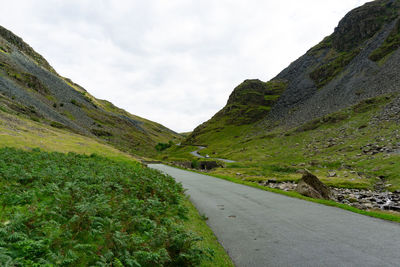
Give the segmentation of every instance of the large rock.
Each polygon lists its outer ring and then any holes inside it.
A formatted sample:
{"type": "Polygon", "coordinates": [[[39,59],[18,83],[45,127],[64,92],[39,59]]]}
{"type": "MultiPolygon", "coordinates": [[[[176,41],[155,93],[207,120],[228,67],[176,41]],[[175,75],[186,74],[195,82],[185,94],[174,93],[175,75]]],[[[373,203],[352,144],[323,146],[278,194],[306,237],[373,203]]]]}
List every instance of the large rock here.
{"type": "Polygon", "coordinates": [[[316,176],[305,170],[301,180],[299,182],[295,190],[297,192],[305,196],[321,199],[329,199],[327,200],[333,199],[332,194],[329,188],[319,180],[316,176]]]}

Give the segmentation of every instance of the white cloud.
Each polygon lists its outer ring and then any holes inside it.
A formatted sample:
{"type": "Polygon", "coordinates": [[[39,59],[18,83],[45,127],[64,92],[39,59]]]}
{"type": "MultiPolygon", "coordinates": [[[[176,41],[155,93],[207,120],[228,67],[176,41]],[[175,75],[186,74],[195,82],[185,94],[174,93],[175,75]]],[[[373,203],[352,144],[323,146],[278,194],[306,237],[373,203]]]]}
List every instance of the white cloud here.
{"type": "Polygon", "coordinates": [[[234,0],[204,1],[172,0],[127,1],[115,0],[44,0],[38,1],[21,0],[4,3],[0,13],[0,24],[20,36],[45,57],[58,72],[80,84],[98,98],[106,99],[134,114],[159,122],[176,131],[189,131],[213,115],[224,106],[232,89],[245,79],[250,78],[270,79],[327,35],[331,34],[338,22],[349,10],[366,2],[358,0],[308,0],[298,1],[234,0]]]}

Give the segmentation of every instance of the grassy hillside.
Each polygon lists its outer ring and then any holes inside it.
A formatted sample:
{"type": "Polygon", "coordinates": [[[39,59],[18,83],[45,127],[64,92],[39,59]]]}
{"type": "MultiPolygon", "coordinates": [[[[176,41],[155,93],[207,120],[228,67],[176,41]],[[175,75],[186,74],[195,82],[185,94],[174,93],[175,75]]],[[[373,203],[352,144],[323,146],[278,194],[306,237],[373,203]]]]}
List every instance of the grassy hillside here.
{"type": "Polygon", "coordinates": [[[137,159],[139,157],[134,157],[118,150],[98,140],[67,131],[31,120],[23,117],[10,114],[0,110],[0,147],[13,147],[23,149],[39,148],[47,151],[68,152],[73,152],[83,154],[90,154],[94,153],[116,159],[126,158],[137,159]]]}
{"type": "MultiPolygon", "coordinates": [[[[189,136],[183,144],[192,145],[196,144],[226,146],[226,150],[233,151],[232,145],[241,148],[248,148],[242,142],[258,143],[259,141],[250,139],[264,136],[279,135],[291,128],[311,124],[323,117],[328,117],[332,114],[340,112],[369,99],[389,94],[396,94],[394,101],[399,101],[400,68],[398,68],[400,60],[399,37],[400,1],[384,0],[377,0],[365,4],[349,12],[339,23],[332,34],[313,47],[283,70],[274,78],[267,82],[256,80],[247,80],[235,88],[229,98],[225,107],[218,112],[209,120],[197,127],[189,136]],[[225,140],[231,139],[236,141],[225,140]]],[[[209,154],[213,151],[203,151],[209,154]]],[[[242,157],[247,154],[241,153],[242,157]]]]}
{"type": "Polygon", "coordinates": [[[365,4],[349,12],[339,23],[334,32],[291,64],[270,81],[247,80],[234,89],[228,100],[227,105],[207,121],[196,128],[183,143],[187,147],[171,147],[158,156],[166,160],[193,160],[192,156],[184,152],[192,146],[199,145],[208,147],[199,153],[215,158],[231,159],[238,161],[212,171],[216,174],[234,176],[241,179],[257,182],[264,182],[268,180],[298,180],[301,175],[296,171],[303,168],[309,169],[329,185],[343,187],[366,188],[383,187],[392,191],[400,189],[400,179],[397,161],[400,154],[400,97],[399,93],[400,61],[399,37],[400,1],[376,0],[365,4]]]}
{"type": "Polygon", "coordinates": [[[181,139],[180,135],[159,124],[131,114],[107,101],[97,99],[79,85],[57,73],[42,56],[37,53],[19,37],[6,29],[0,26],[0,109],[11,114],[21,115],[34,121],[93,138],[101,139],[119,149],[132,154],[151,155],[155,153],[154,146],[159,142],[166,142],[171,141],[177,142],[181,139]]]}
{"type": "MultiPolygon", "coordinates": [[[[196,137],[196,143],[207,145],[206,149],[199,151],[203,155],[208,154],[216,158],[224,158],[236,160],[238,162],[225,164],[225,168],[214,169],[211,173],[236,177],[244,180],[257,182],[272,179],[280,181],[297,180],[302,176],[296,170],[306,168],[313,172],[324,182],[332,186],[356,188],[368,188],[372,189],[383,181],[387,189],[392,191],[400,189],[400,170],[397,162],[400,158],[400,135],[399,116],[387,117],[384,112],[389,107],[393,108],[394,95],[385,95],[380,97],[372,98],[346,109],[314,120],[297,127],[288,129],[282,128],[276,128],[267,132],[253,125],[244,125],[240,126],[226,125],[221,122],[209,124],[210,130],[196,137]],[[332,178],[330,173],[335,173],[332,178]]],[[[163,157],[167,160],[172,159],[190,160],[194,158],[186,152],[194,147],[175,147],[170,148],[164,152],[163,157]]]]}
{"type": "Polygon", "coordinates": [[[165,229],[176,230],[168,236],[151,236],[149,232],[139,228],[130,228],[136,239],[129,244],[128,252],[136,254],[130,258],[144,265],[169,266],[183,260],[188,265],[201,262],[199,266],[212,266],[215,262],[220,266],[233,266],[230,259],[202,218],[182,193],[181,188],[170,178],[142,167],[134,157],[97,140],[40,123],[21,116],[12,115],[0,110],[0,217],[0,265],[13,264],[29,265],[35,262],[69,266],[74,265],[86,265],[96,259],[99,266],[104,262],[118,266],[119,262],[126,265],[127,253],[123,255],[118,251],[121,247],[120,241],[126,242],[127,229],[121,229],[124,218],[114,218],[122,212],[122,203],[129,201],[133,209],[133,203],[140,204],[141,212],[131,216],[139,219],[132,226],[144,221],[155,227],[152,231],[165,229]],[[90,213],[76,211],[90,199],[110,200],[113,206],[98,207],[90,206],[90,213]],[[53,197],[55,193],[66,196],[68,182],[79,193],[79,197],[66,203],[66,199],[57,199],[53,197]],[[77,213],[82,220],[93,220],[93,225],[79,230],[73,212],[77,213]],[[61,205],[71,213],[48,222],[49,217],[54,216],[53,209],[59,209],[61,205]],[[111,228],[103,229],[98,220],[109,221],[111,228]],[[123,190],[131,185],[137,189],[136,195],[123,190]],[[168,245],[174,252],[165,253],[167,241],[177,243],[168,245]],[[150,213],[149,208],[154,208],[156,204],[164,207],[150,213]],[[15,239],[9,237],[9,231],[15,231],[15,239]],[[59,230],[60,225],[70,232],[64,233],[59,230]],[[69,242],[67,234],[71,234],[76,237],[69,242]],[[86,194],[91,190],[98,190],[98,194],[86,194]],[[162,193],[169,199],[158,199],[162,193]],[[12,147],[25,150],[25,152],[5,147],[12,147]],[[116,185],[104,188],[105,183],[116,185]],[[43,151],[57,151],[57,153],[48,153],[43,151]],[[170,203],[173,198],[180,201],[170,203]],[[146,202],[149,209],[142,207],[146,202]],[[64,155],[58,152],[71,152],[64,155]],[[151,192],[144,192],[151,187],[151,192]],[[116,203],[116,198],[123,202],[116,203]],[[173,222],[170,226],[163,224],[173,222]],[[33,226],[38,230],[32,231],[33,226]]]}

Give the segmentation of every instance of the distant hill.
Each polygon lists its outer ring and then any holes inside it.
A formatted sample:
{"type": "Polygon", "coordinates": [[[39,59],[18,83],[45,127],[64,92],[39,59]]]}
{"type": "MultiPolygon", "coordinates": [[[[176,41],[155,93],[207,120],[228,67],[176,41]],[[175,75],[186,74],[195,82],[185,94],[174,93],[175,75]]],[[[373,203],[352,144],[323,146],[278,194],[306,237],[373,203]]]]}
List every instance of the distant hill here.
{"type": "MultiPolygon", "coordinates": [[[[180,135],[159,124],[131,114],[107,101],[95,98],[83,88],[69,79],[59,75],[41,55],[36,52],[20,38],[0,25],[0,111],[16,116],[22,116],[47,125],[105,141],[122,150],[141,155],[150,155],[155,152],[154,146],[159,142],[166,142],[181,139],[180,135]]],[[[0,115],[0,123],[2,119],[0,115]]]]}

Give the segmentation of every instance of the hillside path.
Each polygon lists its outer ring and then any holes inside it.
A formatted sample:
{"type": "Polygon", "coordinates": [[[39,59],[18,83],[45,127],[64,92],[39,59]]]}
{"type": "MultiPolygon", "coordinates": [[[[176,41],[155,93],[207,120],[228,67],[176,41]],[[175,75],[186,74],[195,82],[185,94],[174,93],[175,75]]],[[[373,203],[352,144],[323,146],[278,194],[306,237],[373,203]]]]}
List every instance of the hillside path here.
{"type": "Polygon", "coordinates": [[[340,209],[289,197],[229,182],[224,180],[186,171],[160,164],[150,164],[149,167],[162,171],[172,176],[186,188],[191,200],[201,214],[205,214],[208,218],[207,223],[214,232],[221,244],[226,249],[236,266],[389,266],[400,266],[400,224],[386,221],[361,215],[340,209]]]}

